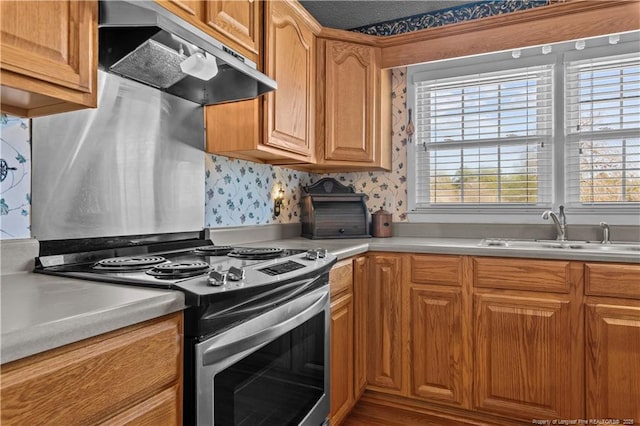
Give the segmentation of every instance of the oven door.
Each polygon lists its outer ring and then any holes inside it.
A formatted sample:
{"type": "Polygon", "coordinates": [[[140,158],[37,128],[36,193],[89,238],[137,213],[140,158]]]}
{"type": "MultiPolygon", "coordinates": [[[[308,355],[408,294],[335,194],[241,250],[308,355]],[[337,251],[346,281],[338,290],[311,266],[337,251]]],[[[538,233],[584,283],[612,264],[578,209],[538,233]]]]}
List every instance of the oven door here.
{"type": "Polygon", "coordinates": [[[298,296],[241,324],[195,345],[196,412],[198,425],[309,425],[318,426],[325,422],[329,413],[329,295],[328,286],[323,286],[312,292],[298,296]]]}

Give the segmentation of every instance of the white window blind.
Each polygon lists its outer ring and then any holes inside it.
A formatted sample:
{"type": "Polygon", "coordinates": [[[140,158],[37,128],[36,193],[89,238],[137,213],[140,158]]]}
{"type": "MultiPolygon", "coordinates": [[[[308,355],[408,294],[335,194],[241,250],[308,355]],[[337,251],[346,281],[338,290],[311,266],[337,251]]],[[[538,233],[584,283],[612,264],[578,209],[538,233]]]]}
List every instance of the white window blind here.
{"type": "Polygon", "coordinates": [[[572,62],[567,63],[565,75],[566,140],[567,200],[574,205],[631,204],[640,202],[640,55],[634,54],[572,62]]]}
{"type": "Polygon", "coordinates": [[[415,82],[416,128],[416,208],[438,205],[532,205],[551,202],[553,114],[552,102],[553,86],[553,65],[545,65],[520,69],[444,79],[415,82]]]}

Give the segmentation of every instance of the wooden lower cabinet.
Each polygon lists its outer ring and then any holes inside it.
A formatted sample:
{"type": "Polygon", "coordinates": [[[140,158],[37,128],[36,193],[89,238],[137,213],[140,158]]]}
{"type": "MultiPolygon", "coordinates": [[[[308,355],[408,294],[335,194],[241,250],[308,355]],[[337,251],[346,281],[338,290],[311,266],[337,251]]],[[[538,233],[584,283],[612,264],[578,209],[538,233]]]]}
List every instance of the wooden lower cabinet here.
{"type": "Polygon", "coordinates": [[[476,294],[474,300],[475,371],[474,394],[475,408],[481,410],[530,421],[537,419],[572,419],[571,394],[576,391],[568,365],[581,360],[572,359],[569,345],[571,341],[569,300],[537,296],[516,296],[500,294],[476,294]]]}
{"type": "Polygon", "coordinates": [[[180,425],[182,421],[182,376],[183,354],[182,341],[183,325],[181,312],[82,341],[2,365],[0,390],[1,394],[1,425],[55,424],[60,425],[85,424],[116,424],[180,425]]]}
{"type": "Polygon", "coordinates": [[[354,313],[353,294],[347,293],[331,303],[331,352],[330,365],[331,371],[330,378],[331,382],[330,399],[330,414],[331,424],[339,424],[352,408],[355,401],[354,393],[353,366],[354,330],[353,325],[354,313]]]}
{"type": "Polygon", "coordinates": [[[640,269],[639,264],[602,263],[590,262],[584,265],[586,302],[585,313],[586,357],[586,411],[588,418],[609,418],[623,421],[633,419],[638,423],[640,418],[640,299],[640,269]]]}
{"type": "Polygon", "coordinates": [[[367,352],[367,387],[393,393],[400,394],[403,386],[402,378],[403,346],[401,316],[402,265],[403,255],[387,253],[382,253],[369,256],[369,265],[368,300],[367,309],[368,313],[367,352]]]}
{"type": "MultiPolygon", "coordinates": [[[[639,301],[607,299],[602,298],[598,300],[592,299],[587,301],[585,313],[586,331],[586,390],[587,418],[618,419],[622,422],[626,419],[634,419],[637,424],[640,420],[640,305],[639,301]]],[[[640,278],[635,284],[640,285],[640,278]]]]}
{"type": "MultiPolygon", "coordinates": [[[[640,302],[639,298],[640,265],[632,264],[425,254],[372,252],[354,262],[354,296],[352,305],[345,299],[341,302],[343,316],[347,306],[353,306],[355,347],[354,368],[356,380],[355,401],[358,402],[358,353],[366,347],[366,391],[361,398],[373,410],[398,409],[409,410],[431,419],[428,424],[530,425],[535,420],[548,421],[614,419],[632,424],[640,419],[640,302]],[[359,304],[358,295],[365,293],[366,304],[359,304]],[[358,338],[361,323],[367,334],[358,338]]],[[[362,412],[356,406],[355,419],[362,412]]]]}
{"type": "Polygon", "coordinates": [[[408,334],[409,348],[408,358],[410,385],[409,395],[427,401],[462,407],[470,407],[471,375],[471,352],[470,313],[468,276],[469,264],[463,256],[422,255],[408,255],[407,260],[408,276],[403,290],[404,304],[404,324],[408,334]]]}
{"type": "Polygon", "coordinates": [[[356,401],[354,372],[355,364],[354,347],[355,343],[354,292],[354,275],[353,262],[351,258],[339,261],[330,272],[331,313],[330,334],[330,419],[332,426],[340,423],[352,409],[356,401]]]}
{"type": "Polygon", "coordinates": [[[354,388],[356,401],[362,395],[365,390],[367,381],[366,376],[366,362],[367,352],[366,335],[368,327],[367,320],[368,312],[367,314],[368,277],[368,264],[366,256],[358,256],[353,261],[353,281],[354,303],[354,388]]]}

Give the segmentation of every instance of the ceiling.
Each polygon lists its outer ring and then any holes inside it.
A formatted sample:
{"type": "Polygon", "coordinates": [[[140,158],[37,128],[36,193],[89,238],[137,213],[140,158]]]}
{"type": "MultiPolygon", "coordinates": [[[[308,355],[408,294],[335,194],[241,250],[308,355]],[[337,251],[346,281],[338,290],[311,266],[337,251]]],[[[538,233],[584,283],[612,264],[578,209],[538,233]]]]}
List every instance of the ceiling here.
{"type": "Polygon", "coordinates": [[[301,0],[302,5],[318,20],[322,26],[340,29],[351,29],[363,26],[444,9],[448,9],[475,2],[468,0],[423,0],[419,1],[387,0],[368,1],[360,0],[344,0],[340,1],[330,0],[301,0]]]}

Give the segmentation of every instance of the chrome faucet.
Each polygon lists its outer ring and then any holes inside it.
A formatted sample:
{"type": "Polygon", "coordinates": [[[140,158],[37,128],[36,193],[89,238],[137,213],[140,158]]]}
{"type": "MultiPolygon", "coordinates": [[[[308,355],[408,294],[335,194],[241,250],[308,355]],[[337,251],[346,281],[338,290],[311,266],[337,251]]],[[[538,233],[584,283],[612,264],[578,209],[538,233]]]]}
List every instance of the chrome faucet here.
{"type": "Polygon", "coordinates": [[[566,218],[564,212],[564,206],[560,204],[559,209],[559,213],[557,214],[551,210],[544,211],[542,215],[542,219],[547,220],[550,218],[553,220],[556,227],[557,236],[556,239],[560,241],[566,241],[566,218]]]}
{"type": "Polygon", "coordinates": [[[611,243],[610,238],[610,229],[609,225],[605,222],[600,222],[600,226],[603,230],[603,238],[601,242],[603,244],[609,244],[611,243]]]}

